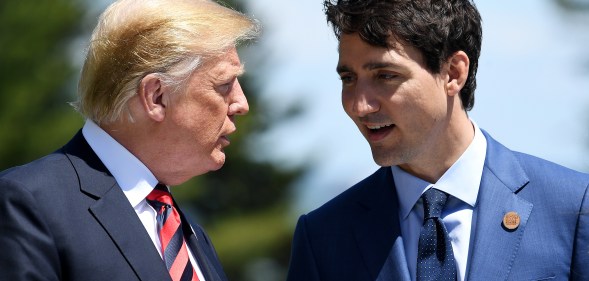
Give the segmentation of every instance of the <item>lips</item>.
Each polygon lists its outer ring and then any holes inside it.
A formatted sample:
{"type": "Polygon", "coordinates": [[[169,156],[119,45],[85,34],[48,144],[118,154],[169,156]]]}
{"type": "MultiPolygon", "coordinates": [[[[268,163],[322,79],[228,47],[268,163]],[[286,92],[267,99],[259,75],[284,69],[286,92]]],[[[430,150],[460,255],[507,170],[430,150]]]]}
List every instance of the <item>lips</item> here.
{"type": "Polygon", "coordinates": [[[226,147],[230,145],[230,135],[236,132],[237,130],[236,126],[233,124],[224,124],[222,129],[221,132],[222,132],[219,137],[219,143],[220,143],[222,147],[226,147]]]}
{"type": "Polygon", "coordinates": [[[230,144],[230,140],[229,139],[230,135],[236,131],[234,128],[233,130],[232,130],[226,134],[221,135],[219,139],[221,142],[223,146],[228,146],[230,144]]]}
{"type": "Polygon", "coordinates": [[[225,136],[221,136],[219,139],[221,143],[222,146],[225,147],[229,145],[230,143],[228,136],[227,135],[225,136]]]}
{"type": "Polygon", "coordinates": [[[395,127],[395,125],[393,124],[372,124],[370,125],[366,125],[367,131],[367,139],[372,142],[376,142],[381,140],[387,137],[395,127]]]}

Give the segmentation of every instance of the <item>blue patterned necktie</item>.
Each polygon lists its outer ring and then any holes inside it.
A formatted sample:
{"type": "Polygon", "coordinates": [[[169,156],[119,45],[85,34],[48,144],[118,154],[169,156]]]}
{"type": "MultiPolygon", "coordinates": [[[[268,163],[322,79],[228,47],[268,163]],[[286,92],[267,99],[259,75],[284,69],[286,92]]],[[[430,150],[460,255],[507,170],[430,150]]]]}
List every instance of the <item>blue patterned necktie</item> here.
{"type": "Polygon", "coordinates": [[[457,271],[451,242],[446,229],[440,217],[440,216],[449,195],[437,189],[431,188],[422,195],[424,210],[424,220],[420,235],[418,247],[417,268],[417,281],[433,280],[440,281],[453,281],[457,280],[457,271]]]}

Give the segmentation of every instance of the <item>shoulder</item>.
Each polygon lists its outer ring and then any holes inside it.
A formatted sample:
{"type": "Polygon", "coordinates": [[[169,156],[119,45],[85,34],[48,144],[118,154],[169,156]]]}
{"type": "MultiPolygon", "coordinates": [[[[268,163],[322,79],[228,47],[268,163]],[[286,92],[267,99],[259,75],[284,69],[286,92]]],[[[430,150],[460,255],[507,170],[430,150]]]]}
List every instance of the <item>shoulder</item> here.
{"type": "Polygon", "coordinates": [[[392,176],[390,167],[382,167],[369,176],[357,183],[347,189],[318,208],[305,215],[306,223],[311,225],[316,224],[323,227],[328,226],[345,225],[353,221],[358,214],[359,210],[369,209],[374,204],[380,204],[382,200],[388,200],[394,198],[394,192],[392,176]]]}
{"type": "Polygon", "coordinates": [[[532,201],[557,201],[566,200],[581,203],[586,194],[589,184],[589,174],[577,171],[538,157],[508,149],[487,135],[488,145],[485,167],[500,179],[509,181],[510,179],[517,178],[527,183],[516,192],[532,201]]]}
{"type": "Polygon", "coordinates": [[[487,135],[488,144],[487,159],[487,163],[489,167],[495,170],[499,170],[503,167],[507,167],[511,169],[514,174],[515,167],[520,168],[530,181],[560,183],[566,182],[571,183],[576,183],[582,185],[589,185],[589,174],[574,170],[547,160],[521,152],[510,150],[498,142],[487,135]]]}
{"type": "Polygon", "coordinates": [[[583,173],[535,156],[520,152],[514,151],[504,146],[493,138],[487,133],[483,131],[487,140],[487,145],[486,166],[491,169],[497,171],[498,174],[510,172],[517,173],[519,168],[531,179],[542,180],[567,180],[584,182],[589,180],[589,174],[583,173]],[[501,171],[508,168],[511,170],[505,171],[501,171]]]}
{"type": "Polygon", "coordinates": [[[574,170],[555,163],[535,156],[519,152],[513,152],[527,175],[533,178],[540,178],[544,180],[552,179],[558,181],[569,181],[573,182],[577,181],[581,183],[584,182],[589,183],[589,174],[577,171],[574,170]]]}
{"type": "Polygon", "coordinates": [[[26,196],[31,196],[37,199],[50,198],[58,195],[65,190],[63,187],[70,186],[78,186],[78,179],[75,171],[71,163],[65,154],[60,150],[46,156],[23,165],[10,168],[0,173],[0,197],[9,200],[7,196],[19,196],[18,194],[26,196]]]}
{"type": "Polygon", "coordinates": [[[580,209],[585,199],[589,195],[587,191],[589,187],[589,175],[585,173],[579,172],[540,158],[519,152],[513,152],[530,181],[518,194],[532,202],[543,202],[547,205],[553,208],[572,208],[572,212],[580,209]]]}
{"type": "MultiPolygon", "coordinates": [[[[58,198],[62,198],[62,200],[66,200],[71,196],[65,196],[65,192],[69,186],[73,186],[77,181],[76,176],[68,176],[73,169],[66,156],[59,151],[53,153],[41,158],[20,166],[13,167],[0,173],[0,207],[10,209],[10,210],[5,218],[10,217],[24,221],[24,216],[28,219],[34,219],[44,217],[53,210],[61,208],[65,201],[54,201],[58,198]]],[[[40,219],[35,223],[39,224],[40,219]]]]}
{"type": "Polygon", "coordinates": [[[10,168],[4,171],[0,172],[0,188],[5,188],[8,186],[21,186],[29,189],[32,191],[37,188],[41,188],[45,186],[53,186],[56,184],[61,184],[68,179],[68,174],[76,175],[71,163],[64,153],[59,150],[46,156],[23,165],[10,168]]]}
{"type": "Polygon", "coordinates": [[[61,148],[43,157],[26,164],[10,168],[4,171],[0,172],[0,189],[17,186],[28,190],[33,193],[39,192],[54,193],[63,190],[63,186],[79,186],[78,168],[82,167],[95,165],[96,161],[86,155],[93,152],[86,142],[80,130],[70,141],[61,148]],[[73,158],[79,159],[78,164],[77,168],[72,161],[73,158]]]}

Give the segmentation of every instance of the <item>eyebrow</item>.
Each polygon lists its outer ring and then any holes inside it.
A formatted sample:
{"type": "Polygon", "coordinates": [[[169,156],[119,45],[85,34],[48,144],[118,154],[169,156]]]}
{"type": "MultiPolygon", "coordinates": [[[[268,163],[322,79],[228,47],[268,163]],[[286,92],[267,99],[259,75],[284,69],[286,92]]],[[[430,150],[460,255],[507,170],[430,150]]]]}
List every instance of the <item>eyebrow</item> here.
{"type": "Polygon", "coordinates": [[[210,77],[215,81],[219,82],[223,81],[227,79],[232,79],[236,77],[241,77],[245,72],[245,65],[242,63],[238,66],[234,64],[230,65],[233,67],[237,67],[238,68],[234,73],[233,69],[229,70],[225,69],[218,71],[207,72],[210,77]]]}
{"type": "Polygon", "coordinates": [[[338,65],[336,68],[336,72],[341,74],[342,73],[347,72],[351,72],[351,69],[345,65],[338,65]]]}
{"type": "MultiPolygon", "coordinates": [[[[386,68],[403,68],[399,65],[394,63],[388,62],[368,62],[362,66],[363,69],[368,70],[372,70],[386,68]]],[[[352,69],[346,65],[338,65],[336,68],[337,73],[352,72],[352,69]]]]}
{"type": "MultiPolygon", "coordinates": [[[[243,63],[239,65],[237,70],[234,73],[231,69],[228,73],[227,70],[223,70],[219,75],[221,77],[227,77],[227,75],[231,74],[232,77],[241,77],[245,72],[245,66],[243,63]]],[[[236,65],[231,65],[236,67],[238,66],[236,65]]]]}
{"type": "Polygon", "coordinates": [[[238,71],[236,74],[237,77],[242,76],[245,72],[245,66],[242,62],[242,64],[240,64],[238,71]]]}

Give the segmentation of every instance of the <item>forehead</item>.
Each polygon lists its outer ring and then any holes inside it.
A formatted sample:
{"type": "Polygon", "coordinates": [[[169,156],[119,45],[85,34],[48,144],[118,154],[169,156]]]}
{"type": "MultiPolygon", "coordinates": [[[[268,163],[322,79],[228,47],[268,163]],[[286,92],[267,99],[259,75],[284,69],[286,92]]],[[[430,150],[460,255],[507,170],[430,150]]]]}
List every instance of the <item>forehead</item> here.
{"type": "Polygon", "coordinates": [[[216,78],[220,78],[222,79],[226,76],[238,76],[244,73],[244,67],[239,58],[236,48],[232,47],[222,54],[207,60],[200,69],[197,74],[202,74],[216,78]]]}
{"type": "Polygon", "coordinates": [[[339,56],[338,71],[342,68],[371,68],[371,66],[385,64],[393,66],[404,67],[414,64],[423,65],[423,59],[421,53],[418,49],[407,44],[395,41],[390,44],[393,47],[389,48],[371,45],[362,39],[356,32],[352,34],[342,34],[339,43],[339,56]]]}

